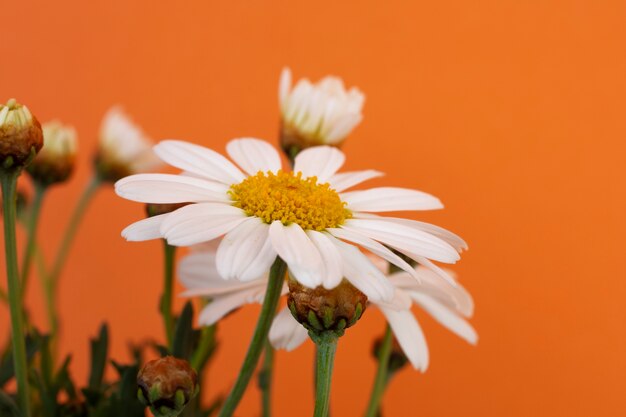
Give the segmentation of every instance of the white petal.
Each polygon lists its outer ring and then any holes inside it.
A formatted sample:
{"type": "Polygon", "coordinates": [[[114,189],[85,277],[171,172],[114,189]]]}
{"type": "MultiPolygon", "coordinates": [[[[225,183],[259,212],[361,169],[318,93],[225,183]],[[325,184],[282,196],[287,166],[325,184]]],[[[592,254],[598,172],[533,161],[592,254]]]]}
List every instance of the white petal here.
{"type": "Polygon", "coordinates": [[[134,223],[125,228],[120,234],[128,241],[143,241],[161,238],[160,228],[161,224],[170,213],[166,213],[141,220],[134,223]]]}
{"type": "Polygon", "coordinates": [[[257,288],[236,292],[231,294],[214,298],[200,313],[198,320],[199,325],[208,326],[214,324],[230,312],[246,304],[255,303],[258,297],[259,291],[257,288]]]}
{"type": "Polygon", "coordinates": [[[161,234],[167,239],[170,244],[177,246],[188,246],[212,240],[228,232],[248,218],[242,210],[232,206],[224,204],[212,203],[198,203],[185,206],[169,214],[161,226],[161,234]]]}
{"type": "Polygon", "coordinates": [[[331,129],[330,129],[326,138],[327,143],[335,143],[339,142],[347,136],[362,120],[362,114],[346,114],[341,118],[336,121],[331,129]]]}
{"type": "Polygon", "coordinates": [[[205,147],[182,141],[176,140],[165,140],[154,146],[155,153],[165,162],[182,170],[191,172],[209,179],[217,181],[229,185],[238,183],[245,179],[245,175],[225,157],[218,153],[205,147]]]}
{"type": "Polygon", "coordinates": [[[275,148],[265,141],[259,139],[249,138],[242,138],[232,140],[228,143],[226,148],[229,155],[245,172],[251,175],[255,175],[260,171],[264,172],[271,171],[275,173],[281,169],[281,161],[278,153],[275,148]]]}
{"type": "Polygon", "coordinates": [[[322,259],[322,264],[323,272],[322,278],[323,280],[322,285],[327,289],[335,288],[340,283],[343,278],[342,267],[342,259],[335,245],[329,239],[326,234],[311,230],[306,231],[306,233],[318,250],[322,259]]]}
{"type": "Polygon", "coordinates": [[[460,259],[458,252],[446,242],[425,232],[403,225],[391,222],[386,222],[382,216],[379,220],[371,219],[351,219],[345,222],[342,228],[354,231],[369,237],[400,251],[405,251],[434,260],[447,263],[453,263],[460,259]]]}
{"type": "MultiPolygon", "coordinates": [[[[419,221],[408,219],[392,217],[384,217],[385,220],[405,225],[419,229],[438,237],[447,242],[458,251],[467,250],[469,245],[459,236],[441,227],[431,224],[419,221]]],[[[353,217],[362,218],[379,218],[381,217],[370,213],[358,213],[353,217]]]]}
{"type": "Polygon", "coordinates": [[[419,264],[427,268],[436,274],[441,278],[451,285],[456,286],[458,285],[455,279],[445,270],[441,268],[428,259],[424,257],[411,253],[407,251],[400,251],[412,259],[413,259],[419,264]]]}
{"type": "Polygon", "coordinates": [[[273,246],[277,253],[287,264],[292,275],[302,284],[310,288],[314,288],[322,284],[322,259],[318,250],[303,230],[298,224],[294,223],[288,226],[284,226],[280,221],[274,221],[270,226],[269,235],[273,246]]]}
{"type": "Polygon", "coordinates": [[[283,349],[289,351],[291,351],[298,347],[305,341],[308,339],[308,331],[299,323],[295,320],[287,308],[283,308],[275,317],[269,333],[269,339],[272,345],[276,349],[283,349]]]}
{"type": "Polygon", "coordinates": [[[334,190],[338,192],[344,191],[344,190],[359,184],[370,179],[380,177],[384,175],[382,172],[374,170],[363,170],[365,171],[360,171],[340,173],[334,175],[328,180],[334,190]]]}
{"type": "Polygon", "coordinates": [[[381,244],[359,233],[343,228],[330,228],[332,229],[327,229],[329,233],[338,238],[352,242],[363,247],[378,256],[397,266],[412,275],[417,279],[419,279],[414,268],[401,258],[381,244]]]}
{"type": "Polygon", "coordinates": [[[348,281],[367,296],[372,302],[381,301],[391,301],[394,296],[394,288],[384,274],[362,253],[354,246],[343,242],[331,236],[328,237],[338,249],[343,261],[343,275],[348,281]]]}
{"type": "Polygon", "coordinates": [[[209,180],[180,175],[164,174],[138,174],[123,178],[115,183],[115,191],[120,197],[137,202],[163,204],[194,202],[230,202],[227,192],[229,187],[209,180]]]}
{"type": "Polygon", "coordinates": [[[257,279],[266,275],[275,259],[276,254],[269,239],[269,226],[256,217],[250,217],[226,235],[220,244],[217,253],[217,270],[224,279],[238,279],[242,281],[249,281],[257,279]]]}
{"type": "Polygon", "coordinates": [[[421,307],[426,311],[437,321],[442,325],[469,343],[474,345],[477,343],[478,337],[476,332],[470,324],[451,310],[446,307],[427,295],[416,292],[410,292],[411,298],[421,307]]]}
{"type": "Polygon", "coordinates": [[[345,160],[345,155],[341,151],[334,147],[328,146],[316,146],[304,150],[297,155],[295,159],[294,172],[302,172],[304,178],[309,177],[316,176],[319,183],[327,182],[329,178],[333,176],[341,167],[345,160]]]}
{"type": "Polygon", "coordinates": [[[423,372],[427,369],[429,361],[429,354],[428,349],[424,335],[418,323],[410,310],[398,311],[381,306],[380,308],[392,329],[395,336],[402,349],[414,368],[423,372]]]}
{"type": "Polygon", "coordinates": [[[281,110],[284,111],[284,107],[286,103],[291,85],[291,80],[292,78],[290,69],[286,66],[281,72],[279,83],[279,102],[281,110]]]}
{"type": "Polygon", "coordinates": [[[360,191],[355,191],[344,193],[340,195],[341,199],[347,203],[350,210],[355,211],[378,212],[413,210],[430,210],[444,208],[440,200],[429,194],[415,190],[395,187],[381,187],[360,191]]]}

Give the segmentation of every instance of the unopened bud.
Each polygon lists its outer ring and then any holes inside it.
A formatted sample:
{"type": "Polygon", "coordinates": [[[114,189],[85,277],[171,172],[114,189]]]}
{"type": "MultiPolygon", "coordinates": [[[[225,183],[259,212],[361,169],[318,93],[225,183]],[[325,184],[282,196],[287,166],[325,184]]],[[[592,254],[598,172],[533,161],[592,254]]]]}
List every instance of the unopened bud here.
{"type": "Polygon", "coordinates": [[[197,375],[187,361],[170,356],[148,362],[140,371],[137,378],[138,390],[138,397],[145,405],[149,406],[155,417],[171,417],[178,416],[189,402],[197,395],[199,388],[197,375]]]}
{"type": "Polygon", "coordinates": [[[43,146],[43,136],[40,124],[27,107],[16,102],[15,99],[11,99],[4,105],[0,105],[0,165],[6,169],[26,166],[43,146]]]}
{"type": "Polygon", "coordinates": [[[33,179],[37,182],[43,185],[49,185],[66,181],[72,173],[75,165],[77,146],[76,132],[73,127],[64,125],[56,120],[43,125],[43,133],[45,144],[33,162],[28,166],[27,170],[33,179]]]}
{"type": "Polygon", "coordinates": [[[145,209],[147,217],[151,217],[172,212],[188,204],[189,203],[156,204],[150,203],[145,205],[145,209]]]}
{"type": "Polygon", "coordinates": [[[356,288],[345,279],[336,287],[330,290],[319,286],[313,289],[307,287],[290,277],[288,283],[289,288],[288,305],[293,316],[300,323],[312,334],[317,334],[329,331],[335,332],[339,336],[343,335],[345,329],[355,324],[360,318],[367,305],[367,296],[356,288]]]}

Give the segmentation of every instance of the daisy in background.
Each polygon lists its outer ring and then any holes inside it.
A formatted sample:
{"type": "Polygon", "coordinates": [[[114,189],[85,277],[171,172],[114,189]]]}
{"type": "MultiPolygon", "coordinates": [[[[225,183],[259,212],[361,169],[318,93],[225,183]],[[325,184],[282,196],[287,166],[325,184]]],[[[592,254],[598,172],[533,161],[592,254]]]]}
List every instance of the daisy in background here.
{"type": "Polygon", "coordinates": [[[292,89],[292,76],[289,68],[284,68],[280,76],[279,89],[279,100],[281,116],[281,146],[286,150],[288,155],[292,155],[290,148],[295,147],[295,152],[308,147],[325,144],[339,146],[348,135],[362,120],[362,109],[365,98],[363,93],[356,86],[346,90],[341,79],[333,76],[328,76],[313,84],[307,79],[300,79],[292,89]]]}
{"type": "MultiPolygon", "coordinates": [[[[418,306],[442,325],[472,345],[476,344],[478,337],[474,329],[465,319],[473,316],[474,304],[471,295],[459,284],[454,285],[442,280],[434,273],[426,268],[419,266],[414,271],[421,278],[419,283],[408,273],[403,271],[389,274],[388,278],[394,287],[395,294],[391,302],[372,302],[371,304],[382,312],[390,326],[402,350],[415,369],[423,372],[427,369],[429,361],[429,353],[423,332],[410,308],[414,305],[418,306]]],[[[200,313],[198,320],[199,325],[208,326],[217,322],[229,313],[247,304],[262,303],[267,283],[267,274],[261,278],[244,283],[236,281],[224,281],[217,271],[215,250],[205,247],[191,253],[181,260],[178,270],[178,278],[186,289],[181,295],[188,297],[200,296],[212,299],[200,313]]],[[[290,351],[298,347],[309,338],[308,332],[292,315],[286,306],[275,317],[268,337],[275,348],[290,351]]],[[[377,268],[386,268],[386,263],[376,261],[377,268]]],[[[287,286],[283,285],[282,295],[287,294],[287,286]]]]}
{"type": "Polygon", "coordinates": [[[128,175],[154,170],[160,167],[162,163],[152,150],[153,142],[138,125],[133,122],[120,106],[114,106],[105,114],[101,126],[97,153],[94,162],[96,169],[100,178],[106,181],[114,182],[128,175]]]}
{"type": "Polygon", "coordinates": [[[391,247],[420,263],[430,266],[453,284],[453,279],[430,262],[455,263],[465,245],[460,238],[440,228],[412,220],[374,216],[372,212],[439,209],[443,206],[438,199],[426,193],[404,188],[382,187],[359,191],[345,192],[351,187],[383,174],[373,170],[338,173],[345,160],[344,154],[336,148],[327,146],[311,147],[297,155],[293,172],[283,171],[279,154],[271,145],[259,139],[234,139],[227,144],[227,152],[240,168],[221,155],[207,148],[182,141],[170,140],[161,142],[154,147],[155,153],[165,162],[184,171],[185,175],[161,174],[140,174],[124,178],[115,184],[116,193],[123,198],[144,203],[191,203],[170,213],[137,222],[122,232],[127,240],[143,240],[163,237],[174,246],[190,246],[224,236],[217,250],[216,261],[217,270],[224,279],[237,279],[245,282],[261,278],[279,256],[287,265],[291,275],[306,287],[334,289],[344,277],[372,301],[391,301],[394,297],[394,287],[381,271],[359,250],[359,246],[404,270],[415,278],[420,278],[411,266],[387,247],[391,247]]]}

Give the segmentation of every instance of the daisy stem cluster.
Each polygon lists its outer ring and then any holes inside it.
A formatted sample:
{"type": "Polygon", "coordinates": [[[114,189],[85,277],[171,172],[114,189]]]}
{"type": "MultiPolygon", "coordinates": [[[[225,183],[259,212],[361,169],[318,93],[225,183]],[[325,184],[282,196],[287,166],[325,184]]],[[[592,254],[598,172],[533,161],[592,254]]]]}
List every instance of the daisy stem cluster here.
{"type": "Polygon", "coordinates": [[[10,309],[14,366],[17,384],[19,405],[22,417],[30,417],[30,403],[27,373],[27,362],[22,317],[23,313],[18,266],[16,244],[16,231],[15,227],[16,217],[16,196],[17,180],[22,169],[16,168],[9,168],[0,174],[3,201],[5,256],[8,286],[8,296],[10,309]]]}
{"type": "Polygon", "coordinates": [[[164,247],[164,285],[162,297],[160,303],[160,309],[163,319],[167,343],[169,348],[172,350],[174,334],[174,321],[172,313],[172,294],[173,286],[174,262],[176,247],[169,245],[164,239],[163,243],[164,247]]]}
{"type": "Polygon", "coordinates": [[[378,417],[380,404],[388,379],[388,365],[391,354],[393,335],[390,326],[387,326],[378,355],[378,367],[365,417],[378,417]]]}
{"type": "Polygon", "coordinates": [[[315,402],[314,417],[327,417],[329,413],[330,392],[332,379],[332,374],[336,349],[337,345],[338,337],[335,332],[329,331],[321,333],[314,338],[316,345],[316,397],[315,402]]]}
{"type": "Polygon", "coordinates": [[[22,299],[24,298],[26,293],[30,274],[30,269],[35,252],[36,244],[36,235],[40,212],[46,191],[46,187],[36,182],[34,189],[34,198],[28,214],[27,225],[26,223],[27,235],[26,248],[23,256],[21,269],[22,295],[22,299]]]}
{"type": "Polygon", "coordinates": [[[276,309],[281,292],[287,267],[286,263],[278,256],[272,265],[270,272],[267,287],[260,314],[253,336],[237,379],[218,416],[219,417],[228,417],[232,416],[246,389],[255,369],[265,343],[276,309]]]}

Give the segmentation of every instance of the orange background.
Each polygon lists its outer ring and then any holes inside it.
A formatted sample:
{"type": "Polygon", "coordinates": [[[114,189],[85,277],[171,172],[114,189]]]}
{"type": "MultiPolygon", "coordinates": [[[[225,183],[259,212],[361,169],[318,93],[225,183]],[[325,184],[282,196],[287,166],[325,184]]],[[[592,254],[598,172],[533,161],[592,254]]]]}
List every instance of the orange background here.
{"type": "MultiPolygon", "coordinates": [[[[626,116],[626,3],[618,1],[558,1],[280,2],[138,2],[110,1],[2,2],[0,101],[16,96],[43,121],[57,117],[78,127],[81,151],[78,170],[71,181],[49,193],[39,237],[50,260],[75,200],[90,175],[90,160],[102,115],[110,105],[120,102],[155,139],[182,138],[222,150],[228,139],[248,135],[276,140],[278,123],[277,82],[282,65],[291,65],[296,78],[337,74],[366,93],[365,118],[346,144],[347,169],[377,168],[388,173],[386,179],[371,183],[415,187],[440,196],[447,210],[415,215],[458,232],[471,246],[456,269],[477,303],[473,322],[481,337],[476,349],[464,343],[418,312],[432,352],[430,369],[423,375],[406,368],[393,381],[385,400],[385,416],[626,416],[626,314],[624,269],[626,116]]],[[[78,236],[62,282],[63,351],[74,353],[73,374],[85,381],[88,341],[104,318],[112,324],[112,347],[115,358],[126,358],[126,341],[162,336],[157,304],[161,286],[159,242],[125,243],[118,234],[123,227],[143,215],[143,206],[116,198],[110,187],[99,192],[78,236]]],[[[336,363],[332,407],[335,416],[362,416],[375,368],[369,354],[371,339],[384,329],[381,315],[373,310],[341,340],[336,363]]],[[[275,398],[276,416],[310,416],[312,408],[312,347],[309,343],[292,354],[278,353],[275,398]]],[[[249,339],[258,308],[252,306],[226,319],[219,329],[221,347],[204,388],[221,393],[233,381],[249,339]]],[[[259,396],[255,387],[247,393],[237,415],[258,416],[259,396]]],[[[39,288],[34,284],[28,300],[37,322],[46,327],[39,288]]],[[[6,336],[8,310],[0,306],[0,337],[6,336]]]]}

